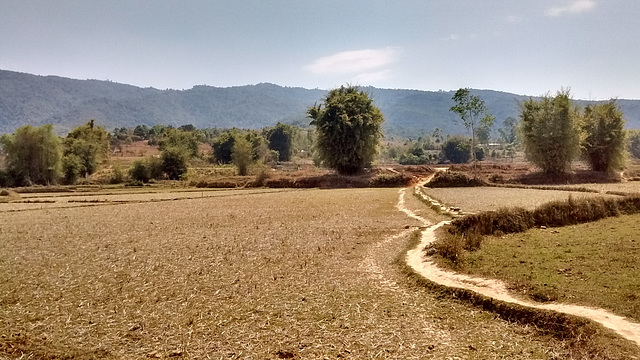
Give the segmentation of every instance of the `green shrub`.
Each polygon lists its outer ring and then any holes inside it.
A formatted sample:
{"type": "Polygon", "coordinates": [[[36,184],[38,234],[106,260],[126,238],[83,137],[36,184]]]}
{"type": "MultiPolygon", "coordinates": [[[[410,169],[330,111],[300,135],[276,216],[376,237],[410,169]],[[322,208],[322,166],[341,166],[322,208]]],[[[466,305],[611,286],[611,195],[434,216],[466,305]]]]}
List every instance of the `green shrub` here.
{"type": "MultiPolygon", "coordinates": [[[[187,164],[189,156],[189,153],[180,147],[168,147],[163,150],[161,154],[161,170],[170,180],[179,180],[187,171],[187,164]]],[[[159,178],[153,176],[153,170],[151,176],[154,178],[159,178]]]]}
{"type": "Polygon", "coordinates": [[[8,172],[2,169],[0,169],[0,187],[7,187],[11,186],[13,182],[8,172]]]}
{"type": "Polygon", "coordinates": [[[129,175],[132,180],[137,181],[144,183],[148,182],[151,179],[149,170],[147,164],[146,160],[136,160],[133,164],[129,170],[129,175]]]}
{"type": "Polygon", "coordinates": [[[149,157],[144,159],[135,161],[132,166],[129,170],[129,177],[134,181],[138,181],[143,183],[147,183],[152,179],[161,179],[163,176],[163,162],[160,158],[154,157],[149,157]]]}
{"type": "Polygon", "coordinates": [[[447,139],[443,145],[442,151],[444,158],[452,163],[467,163],[471,158],[471,139],[465,137],[459,136],[452,136],[447,139]]]}
{"type": "Polygon", "coordinates": [[[109,181],[111,184],[120,184],[124,182],[125,180],[125,175],[121,168],[119,167],[114,167],[110,178],[109,181]]]}
{"type": "Polygon", "coordinates": [[[62,169],[64,181],[67,184],[74,184],[77,180],[84,172],[85,167],[84,167],[82,159],[78,156],[72,153],[71,153],[62,157],[62,169]]]}
{"type": "Polygon", "coordinates": [[[401,187],[406,186],[410,184],[413,178],[411,176],[403,174],[379,174],[371,179],[369,183],[369,187],[401,187]]]}
{"type": "Polygon", "coordinates": [[[431,162],[431,155],[429,154],[423,154],[419,156],[416,155],[412,153],[408,153],[400,155],[399,162],[402,165],[422,165],[427,164],[431,162]]]}

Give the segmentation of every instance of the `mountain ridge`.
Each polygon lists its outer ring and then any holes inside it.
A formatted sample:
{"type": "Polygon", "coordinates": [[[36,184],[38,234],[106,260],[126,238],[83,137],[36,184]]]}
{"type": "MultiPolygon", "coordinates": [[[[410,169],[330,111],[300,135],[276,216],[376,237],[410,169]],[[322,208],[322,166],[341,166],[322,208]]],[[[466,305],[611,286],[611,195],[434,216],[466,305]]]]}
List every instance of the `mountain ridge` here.
{"type": "MultiPolygon", "coordinates": [[[[29,124],[36,126],[52,123],[57,133],[63,134],[92,119],[110,131],[117,127],[162,124],[176,126],[191,124],[199,128],[228,128],[232,127],[257,129],[283,122],[304,126],[310,122],[306,117],[306,108],[321,101],[327,90],[287,87],[269,83],[228,87],[197,85],[185,90],[145,88],[103,80],[78,80],[53,75],[43,76],[4,70],[0,70],[0,133],[9,133],[21,126],[29,124]]],[[[428,91],[412,89],[384,89],[367,86],[360,88],[369,93],[386,118],[384,128],[387,133],[405,136],[415,136],[439,128],[446,133],[468,133],[449,109],[453,104],[451,97],[455,91],[428,91]]],[[[481,90],[473,89],[473,93],[483,97],[489,111],[495,116],[498,127],[506,117],[518,117],[518,103],[531,97],[494,90],[481,90]]],[[[625,115],[628,128],[640,128],[640,100],[623,100],[616,100],[625,115]]],[[[576,99],[577,104],[583,105],[589,102],[576,99]]]]}

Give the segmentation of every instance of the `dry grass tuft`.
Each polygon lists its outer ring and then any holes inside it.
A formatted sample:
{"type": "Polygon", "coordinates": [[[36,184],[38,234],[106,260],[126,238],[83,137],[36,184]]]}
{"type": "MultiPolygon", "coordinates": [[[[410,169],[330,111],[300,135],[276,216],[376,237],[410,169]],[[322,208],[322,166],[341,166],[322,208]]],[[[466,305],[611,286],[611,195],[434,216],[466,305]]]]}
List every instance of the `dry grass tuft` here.
{"type": "Polygon", "coordinates": [[[473,187],[484,186],[485,182],[477,178],[468,175],[464,173],[451,171],[442,171],[436,173],[433,178],[426,186],[433,188],[463,187],[473,187]]]}

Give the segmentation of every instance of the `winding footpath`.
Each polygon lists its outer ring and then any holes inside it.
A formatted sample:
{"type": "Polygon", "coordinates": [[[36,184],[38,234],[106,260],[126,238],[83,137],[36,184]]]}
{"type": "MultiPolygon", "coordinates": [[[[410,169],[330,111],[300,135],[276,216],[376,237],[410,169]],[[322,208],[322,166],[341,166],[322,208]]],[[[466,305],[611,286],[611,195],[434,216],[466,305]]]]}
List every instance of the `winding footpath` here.
{"type": "Polygon", "coordinates": [[[610,329],[624,338],[634,342],[640,347],[640,324],[634,322],[603,309],[574,305],[554,303],[542,304],[516,298],[514,294],[509,291],[504,283],[498,280],[475,277],[457,273],[440,268],[431,260],[425,258],[423,249],[436,240],[435,231],[439,227],[448,223],[447,220],[431,226],[428,221],[405,207],[406,188],[400,190],[397,208],[408,216],[417,220],[428,227],[422,231],[420,243],[406,254],[406,262],[416,273],[435,283],[449,287],[470,290],[487,297],[508,303],[544,310],[550,310],[571,315],[583,317],[597,322],[610,329]]]}

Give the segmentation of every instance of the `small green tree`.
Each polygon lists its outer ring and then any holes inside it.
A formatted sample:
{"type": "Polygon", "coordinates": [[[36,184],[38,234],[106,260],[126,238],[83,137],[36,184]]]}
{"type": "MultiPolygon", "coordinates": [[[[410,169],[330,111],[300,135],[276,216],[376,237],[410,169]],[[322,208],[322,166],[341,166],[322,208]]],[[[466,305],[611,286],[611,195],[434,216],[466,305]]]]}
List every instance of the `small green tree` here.
{"type": "Polygon", "coordinates": [[[27,125],[19,128],[12,134],[3,134],[0,138],[0,146],[6,155],[6,160],[7,170],[15,185],[45,184],[56,183],[60,175],[61,157],[61,142],[59,137],[53,133],[53,126],[49,124],[38,127],[27,125]]]}
{"type": "Polygon", "coordinates": [[[139,181],[145,183],[150,181],[151,177],[149,169],[145,160],[136,160],[132,165],[129,170],[129,175],[132,180],[139,181]]]}
{"type": "Polygon", "coordinates": [[[627,135],[628,141],[628,150],[633,157],[636,158],[640,158],[640,130],[629,130],[627,135]]]}
{"type": "Polygon", "coordinates": [[[252,157],[253,161],[259,161],[263,160],[269,152],[269,148],[267,139],[263,135],[262,133],[254,130],[249,130],[243,134],[237,133],[236,136],[243,136],[251,144],[252,150],[252,157]]]}
{"type": "Polygon", "coordinates": [[[237,167],[239,175],[243,176],[248,174],[248,170],[249,166],[252,162],[253,156],[253,150],[250,142],[246,138],[242,136],[238,136],[235,140],[232,151],[232,158],[233,164],[237,167]]]}
{"type": "Polygon", "coordinates": [[[462,120],[465,127],[471,130],[472,135],[471,140],[471,154],[472,152],[474,163],[476,159],[475,154],[477,131],[479,126],[482,128],[486,128],[487,135],[489,134],[489,130],[493,123],[494,117],[489,113],[483,100],[478,96],[472,95],[469,88],[461,88],[454,94],[453,99],[455,105],[450,108],[451,111],[459,115],[462,120]]]}
{"type": "Polygon", "coordinates": [[[371,165],[378,150],[379,143],[382,136],[381,127],[384,117],[367,94],[354,86],[341,87],[330,91],[324,98],[323,104],[311,106],[308,110],[308,115],[312,120],[311,124],[316,127],[317,140],[316,147],[324,164],[342,174],[354,174],[360,172],[371,165]]]}
{"type": "Polygon", "coordinates": [[[140,138],[140,139],[147,140],[149,139],[150,131],[150,130],[146,125],[142,124],[143,125],[138,125],[134,128],[133,132],[133,136],[134,135],[140,138]]]}
{"type": "Polygon", "coordinates": [[[557,176],[569,170],[572,160],[579,154],[580,132],[578,124],[579,116],[578,109],[572,106],[568,91],[559,91],[555,97],[546,96],[537,102],[530,98],[521,104],[521,127],[524,149],[527,158],[546,173],[550,175],[557,176]]]}
{"type": "Polygon", "coordinates": [[[163,177],[163,162],[161,158],[155,157],[148,157],[141,160],[136,160],[133,164],[129,170],[129,175],[131,179],[145,183],[150,181],[152,179],[159,179],[163,177]]]}
{"type": "Polygon", "coordinates": [[[102,126],[96,126],[92,118],[87,124],[74,128],[63,141],[63,170],[66,183],[73,183],[77,177],[90,175],[96,171],[99,164],[107,160],[109,154],[110,138],[109,134],[102,126]]]}
{"type": "Polygon", "coordinates": [[[471,158],[471,139],[463,136],[451,136],[443,143],[442,150],[444,159],[448,160],[452,163],[467,163],[471,158]]]}
{"type": "Polygon", "coordinates": [[[236,129],[231,129],[233,130],[226,131],[214,138],[211,144],[213,150],[213,154],[211,160],[213,163],[227,164],[231,163],[232,159],[232,152],[233,146],[235,142],[236,129]]]}
{"type": "Polygon", "coordinates": [[[199,154],[199,145],[198,134],[193,131],[188,131],[180,129],[168,129],[163,136],[158,142],[159,148],[162,151],[166,149],[179,147],[185,150],[190,157],[197,157],[199,154]]]}
{"type": "Polygon", "coordinates": [[[504,144],[508,145],[509,144],[515,144],[517,137],[517,120],[512,117],[507,117],[503,122],[503,127],[498,130],[500,137],[504,144]]]}
{"type": "Polygon", "coordinates": [[[624,129],[625,123],[622,114],[614,100],[609,102],[595,105],[587,105],[584,110],[582,121],[582,129],[585,136],[582,142],[582,152],[584,157],[595,171],[610,172],[623,168],[625,161],[625,141],[626,133],[624,129]]]}
{"type": "Polygon", "coordinates": [[[178,146],[174,146],[163,149],[160,157],[162,165],[161,164],[162,171],[170,180],[178,180],[186,173],[188,169],[187,165],[190,154],[184,147],[178,146]]]}

